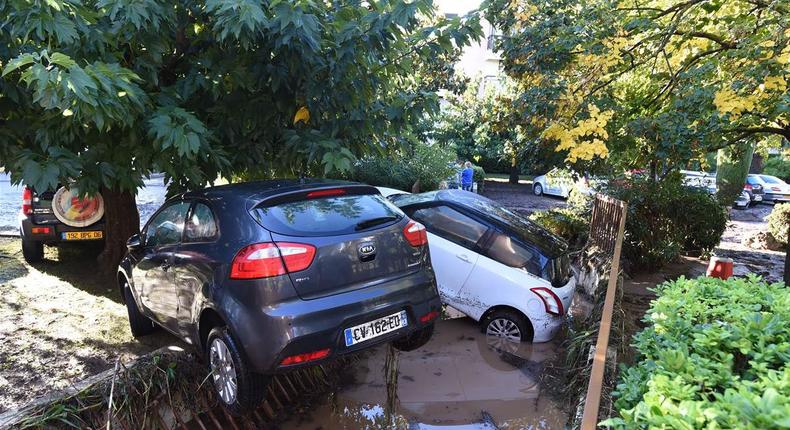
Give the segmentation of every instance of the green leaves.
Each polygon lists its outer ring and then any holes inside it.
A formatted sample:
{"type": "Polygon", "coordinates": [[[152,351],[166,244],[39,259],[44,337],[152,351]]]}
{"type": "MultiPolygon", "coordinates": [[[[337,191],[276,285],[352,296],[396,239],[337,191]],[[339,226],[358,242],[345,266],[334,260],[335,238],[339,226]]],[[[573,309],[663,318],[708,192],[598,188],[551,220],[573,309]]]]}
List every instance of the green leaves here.
{"type": "Polygon", "coordinates": [[[165,152],[173,148],[179,157],[194,158],[208,138],[208,131],[202,122],[191,113],[179,107],[169,107],[158,108],[147,122],[149,127],[148,133],[160,150],[165,152]]]}
{"type": "Polygon", "coordinates": [[[650,326],[635,337],[635,346],[640,354],[640,361],[633,367],[623,370],[616,394],[620,417],[601,424],[615,428],[699,428],[777,429],[787,428],[790,405],[790,313],[786,306],[790,298],[790,291],[781,283],[769,285],[756,278],[722,280],[704,277],[693,280],[683,278],[660,285],[657,289],[658,296],[647,313],[650,326]]]}

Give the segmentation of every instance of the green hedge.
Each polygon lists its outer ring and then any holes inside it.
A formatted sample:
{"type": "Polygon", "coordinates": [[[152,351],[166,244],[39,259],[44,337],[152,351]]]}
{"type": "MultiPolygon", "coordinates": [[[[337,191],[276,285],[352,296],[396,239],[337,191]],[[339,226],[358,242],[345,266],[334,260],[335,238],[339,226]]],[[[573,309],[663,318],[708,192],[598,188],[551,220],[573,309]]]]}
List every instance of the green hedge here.
{"type": "Polygon", "coordinates": [[[455,171],[453,167],[455,155],[451,150],[435,145],[420,144],[415,146],[412,153],[388,157],[366,157],[356,162],[352,169],[344,178],[376,186],[383,186],[411,192],[414,184],[419,180],[421,191],[429,191],[438,189],[440,182],[455,175],[455,171]]]}
{"type": "Polygon", "coordinates": [[[656,290],[658,297],[652,304],[644,320],[649,326],[634,337],[634,346],[638,352],[638,363],[623,371],[615,394],[618,416],[601,424],[619,429],[787,429],[790,425],[790,290],[781,283],[768,284],[757,278],[721,280],[702,277],[692,280],[683,278],[660,285],[656,290]]]}
{"type": "Polygon", "coordinates": [[[763,174],[775,176],[781,178],[786,181],[790,181],[790,160],[787,160],[781,157],[772,157],[767,160],[764,164],[763,169],[763,174]]]}
{"type": "Polygon", "coordinates": [[[718,244],[725,229],[728,217],[727,209],[719,204],[717,200],[704,191],[683,186],[678,175],[670,175],[660,181],[637,179],[614,181],[609,188],[609,193],[615,197],[628,202],[628,214],[626,220],[626,231],[623,247],[623,256],[631,262],[636,269],[654,270],[673,260],[683,251],[699,251],[703,253],[709,252],[718,244]]]}
{"type": "Polygon", "coordinates": [[[568,206],[565,208],[557,208],[544,211],[533,212],[528,218],[542,226],[556,235],[566,240],[572,248],[579,248],[583,247],[588,237],[593,197],[582,193],[574,188],[571,192],[567,201],[568,206]]]}
{"type": "Polygon", "coordinates": [[[776,204],[767,218],[768,224],[768,231],[779,243],[787,245],[788,241],[788,227],[790,224],[790,203],[783,203],[781,204],[776,204]]]}

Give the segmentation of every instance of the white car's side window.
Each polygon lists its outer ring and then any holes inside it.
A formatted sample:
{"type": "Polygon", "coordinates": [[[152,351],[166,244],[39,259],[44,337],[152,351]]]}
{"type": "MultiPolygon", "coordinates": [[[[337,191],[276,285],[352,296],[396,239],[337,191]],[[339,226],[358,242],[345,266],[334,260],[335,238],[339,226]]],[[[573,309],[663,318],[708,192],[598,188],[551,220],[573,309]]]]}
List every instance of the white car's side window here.
{"type": "Polygon", "coordinates": [[[451,208],[444,206],[439,206],[416,210],[411,217],[424,224],[429,231],[445,239],[469,249],[473,248],[487,230],[487,226],[451,208]]]}

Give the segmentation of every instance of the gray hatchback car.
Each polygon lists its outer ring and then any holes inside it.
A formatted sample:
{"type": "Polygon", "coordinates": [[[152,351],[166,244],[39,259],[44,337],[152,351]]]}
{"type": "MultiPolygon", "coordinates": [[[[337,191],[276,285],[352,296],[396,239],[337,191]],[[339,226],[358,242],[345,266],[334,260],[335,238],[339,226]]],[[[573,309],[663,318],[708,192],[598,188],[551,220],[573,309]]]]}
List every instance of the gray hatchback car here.
{"type": "Polygon", "coordinates": [[[207,357],[217,394],[229,411],[239,414],[257,405],[264,395],[270,375],[388,342],[402,350],[417,349],[429,340],[441,308],[424,227],[410,219],[372,187],[356,183],[321,180],[281,180],[220,186],[182,194],[167,201],[151,218],[141,232],[128,240],[128,252],[118,268],[118,287],[127,307],[132,333],[136,336],[148,334],[157,324],[181,338],[207,357]]]}

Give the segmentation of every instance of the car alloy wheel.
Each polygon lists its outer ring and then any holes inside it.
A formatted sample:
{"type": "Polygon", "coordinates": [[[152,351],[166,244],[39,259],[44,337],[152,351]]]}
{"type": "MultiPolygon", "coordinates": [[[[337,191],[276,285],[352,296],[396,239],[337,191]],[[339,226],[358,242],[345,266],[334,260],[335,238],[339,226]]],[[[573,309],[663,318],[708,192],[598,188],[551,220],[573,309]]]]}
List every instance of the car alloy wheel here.
{"type": "Polygon", "coordinates": [[[499,337],[516,342],[521,342],[521,332],[518,326],[515,322],[505,318],[493,318],[488,324],[486,331],[486,335],[499,337]]]}
{"type": "Polygon", "coordinates": [[[219,395],[223,402],[229,405],[234,403],[237,396],[238,385],[236,372],[233,360],[227,345],[220,338],[215,338],[211,344],[210,351],[210,364],[215,387],[219,395]]]}
{"type": "Polygon", "coordinates": [[[539,196],[543,194],[542,187],[539,183],[533,185],[533,193],[537,196],[539,196]]]}

